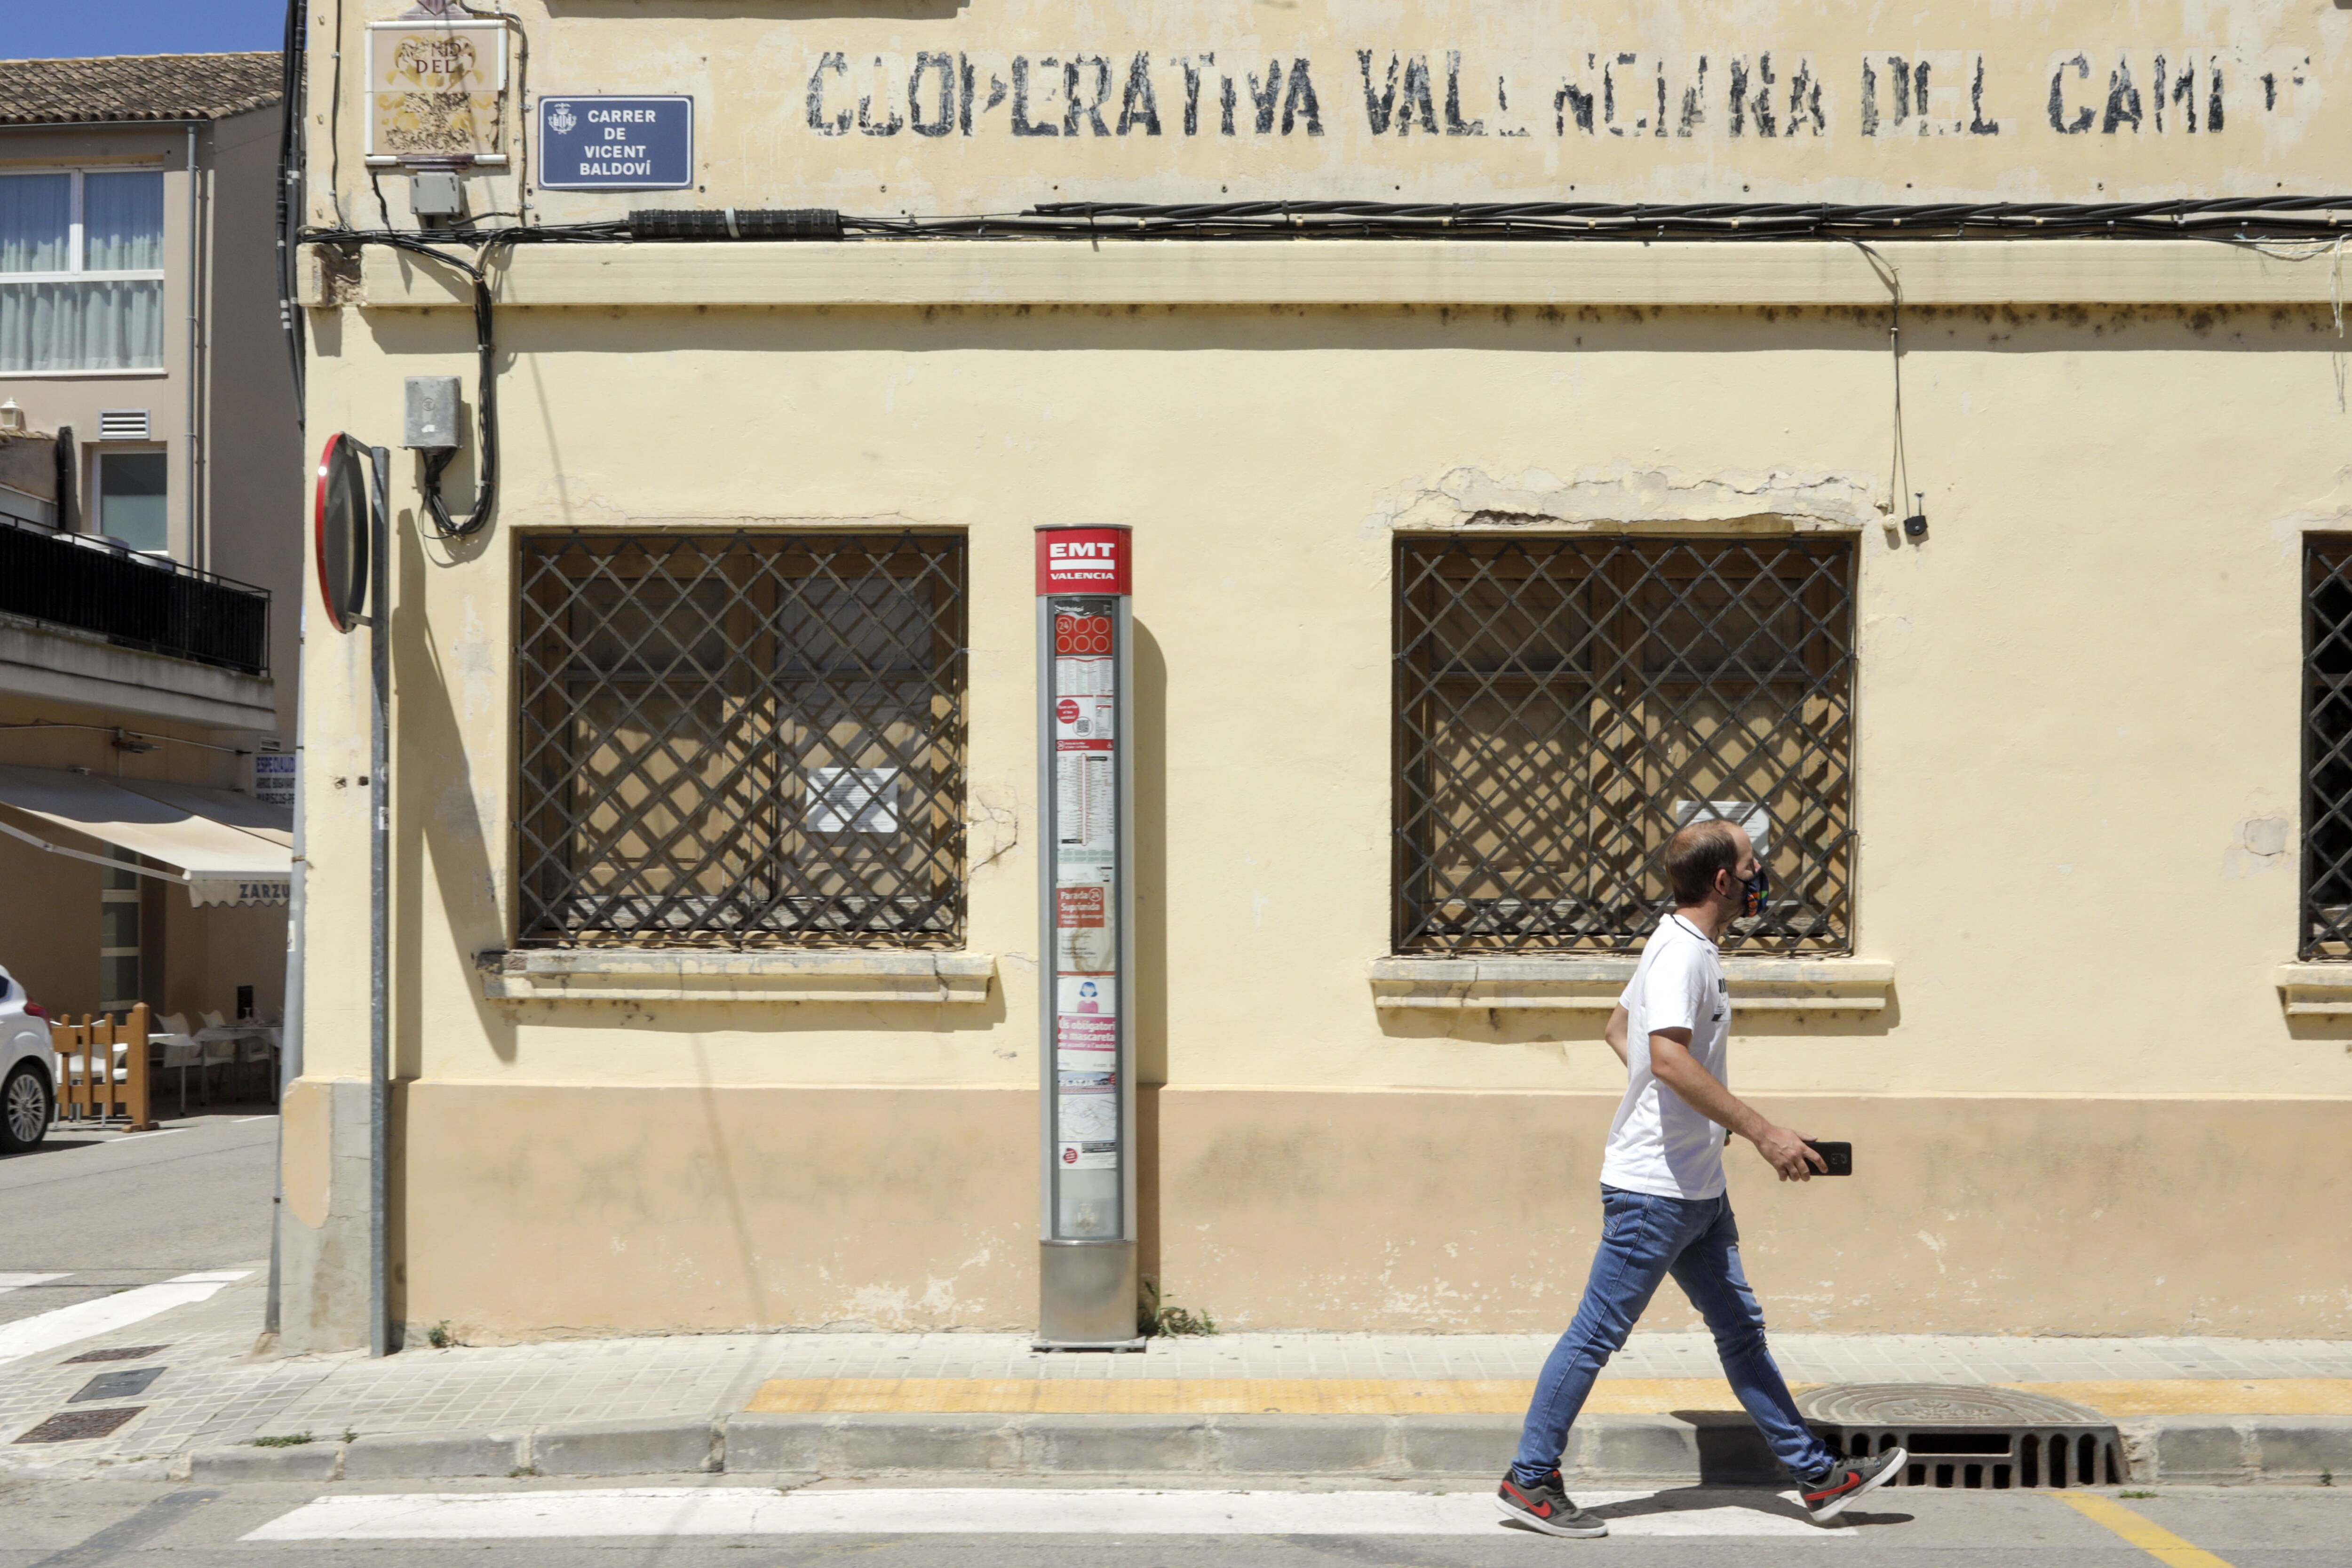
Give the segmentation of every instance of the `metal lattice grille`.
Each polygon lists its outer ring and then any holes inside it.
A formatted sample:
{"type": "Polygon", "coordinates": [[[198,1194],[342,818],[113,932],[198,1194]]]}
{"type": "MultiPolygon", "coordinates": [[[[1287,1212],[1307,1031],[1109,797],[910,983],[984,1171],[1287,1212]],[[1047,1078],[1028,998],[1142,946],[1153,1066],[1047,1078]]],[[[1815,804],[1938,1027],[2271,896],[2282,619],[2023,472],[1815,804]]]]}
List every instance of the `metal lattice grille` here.
{"type": "Polygon", "coordinates": [[[1853,623],[1852,543],[1827,537],[1786,535],[1739,540],[1467,536],[1399,540],[1396,564],[1396,950],[1403,953],[1633,949],[1671,904],[1661,853],[1676,826],[1701,815],[1728,816],[1761,832],[1772,888],[1764,914],[1733,923],[1725,948],[1833,953],[1851,950],[1853,623]]]}
{"type": "Polygon", "coordinates": [[[2299,955],[2305,958],[2352,958],[2352,539],[2309,537],[2305,551],[2302,908],[2299,955]]]}
{"type": "Polygon", "coordinates": [[[544,943],[684,942],[953,947],[964,933],[965,550],[961,537],[916,535],[572,535],[523,540],[520,595],[519,939],[544,943]]]}

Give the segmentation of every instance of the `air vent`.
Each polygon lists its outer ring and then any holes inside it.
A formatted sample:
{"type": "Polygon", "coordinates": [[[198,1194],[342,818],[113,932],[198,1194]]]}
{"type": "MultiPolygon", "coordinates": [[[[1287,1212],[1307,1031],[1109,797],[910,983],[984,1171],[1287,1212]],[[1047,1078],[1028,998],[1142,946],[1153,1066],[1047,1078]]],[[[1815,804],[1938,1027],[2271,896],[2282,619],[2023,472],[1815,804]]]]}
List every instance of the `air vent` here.
{"type": "Polygon", "coordinates": [[[1914,1384],[1829,1385],[1798,1395],[1799,1406],[1826,1444],[1841,1456],[1858,1458],[1902,1446],[1910,1459],[1896,1484],[1917,1487],[1998,1489],[2116,1486],[2128,1479],[2116,1427],[2093,1410],[2049,1396],[1995,1387],[1914,1384]]]}
{"type": "Polygon", "coordinates": [[[150,411],[146,409],[113,409],[100,411],[99,417],[99,437],[104,441],[143,441],[151,438],[151,423],[150,411]]]}

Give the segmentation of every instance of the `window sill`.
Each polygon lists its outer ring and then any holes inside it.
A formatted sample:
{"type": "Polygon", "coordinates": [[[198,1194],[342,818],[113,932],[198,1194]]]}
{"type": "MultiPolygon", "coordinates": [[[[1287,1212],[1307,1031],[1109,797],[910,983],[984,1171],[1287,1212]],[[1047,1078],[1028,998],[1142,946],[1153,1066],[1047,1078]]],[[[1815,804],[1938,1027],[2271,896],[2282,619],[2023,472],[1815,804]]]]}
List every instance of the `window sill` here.
{"type": "MultiPolygon", "coordinates": [[[[1391,957],[1373,960],[1370,973],[1376,1007],[1384,1009],[1611,1011],[1638,963],[1634,955],[1565,955],[1551,957],[1484,957],[1470,959],[1391,957]]],[[[1747,1012],[1876,1012],[1885,1010],[1895,971],[1893,962],[1861,958],[1732,957],[1722,962],[1736,1009],[1747,1012]]]]}
{"type": "Polygon", "coordinates": [[[478,955],[485,998],[494,1001],[544,1000],[691,1001],[764,1003],[975,1004],[986,1001],[996,964],[992,955],[958,952],[833,950],[726,951],[589,948],[489,951],[478,955]]]}
{"type": "Polygon", "coordinates": [[[2289,1017],[2352,1017],[2352,961],[2331,962],[2298,962],[2281,964],[2273,973],[2281,995],[2285,1016],[2289,1017]]]}
{"type": "Polygon", "coordinates": [[[122,367],[72,370],[0,370],[0,378],[10,380],[38,379],[125,379],[137,378],[162,379],[169,374],[167,368],[160,365],[149,367],[122,367]]]}

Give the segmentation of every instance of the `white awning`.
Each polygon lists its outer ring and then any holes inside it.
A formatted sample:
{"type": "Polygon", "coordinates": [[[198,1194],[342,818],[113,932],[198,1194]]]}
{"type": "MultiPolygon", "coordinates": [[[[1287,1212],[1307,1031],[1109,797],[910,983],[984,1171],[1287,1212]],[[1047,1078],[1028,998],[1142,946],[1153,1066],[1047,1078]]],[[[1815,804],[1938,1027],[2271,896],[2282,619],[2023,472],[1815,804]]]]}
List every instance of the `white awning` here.
{"type": "MultiPolygon", "coordinates": [[[[0,805],[173,868],[194,904],[286,904],[291,876],[291,812],[229,792],[142,780],[114,780],[65,771],[0,765],[0,805]]],[[[121,863],[59,845],[0,817],[0,833],[58,854],[118,868],[121,863]]]]}

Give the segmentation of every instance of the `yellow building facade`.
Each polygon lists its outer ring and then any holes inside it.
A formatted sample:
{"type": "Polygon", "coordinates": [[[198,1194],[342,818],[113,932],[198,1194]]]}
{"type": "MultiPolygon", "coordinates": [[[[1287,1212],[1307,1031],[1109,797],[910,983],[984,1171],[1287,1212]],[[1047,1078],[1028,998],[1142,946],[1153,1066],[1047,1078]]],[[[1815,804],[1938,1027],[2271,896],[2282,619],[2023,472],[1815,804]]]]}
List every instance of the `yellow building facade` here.
{"type": "MultiPolygon", "coordinates": [[[[1624,1074],[1599,1032],[1663,895],[1654,852],[1695,812],[1762,826],[1777,903],[1730,948],[1733,1089],[1801,1132],[1854,1142],[1858,1178],[1783,1187],[1743,1148],[1728,1157],[1754,1280],[1782,1327],[1839,1331],[2352,1334],[2352,1009],[2330,676],[2351,510],[2336,206],[2352,122],[2352,14],[2326,5],[1966,7],[1899,36],[1863,6],[1503,8],[1305,0],[1298,5],[595,6],[529,0],[467,33],[469,79],[379,80],[352,64],[397,0],[320,0],[308,34],[308,429],[398,447],[407,377],[461,377],[467,436],[438,483],[459,516],[483,475],[472,292],[462,273],[380,233],[486,262],[495,341],[497,504],[478,533],[436,531],[417,457],[393,456],[390,1310],[476,1340],[778,1326],[1027,1329],[1037,1314],[1041,831],[1034,530],[1088,522],[1133,530],[1134,1127],[1140,1271],[1162,1295],[1238,1328],[1535,1332],[1566,1321],[1597,1229],[1596,1168],[1624,1074]],[[688,115],[688,186],[550,189],[555,114],[621,130],[613,181],[653,181],[688,115]],[[464,108],[455,227],[425,174],[464,108]],[[2212,199],[2254,204],[2227,214],[2107,205],[2212,199]],[[1826,227],[1801,203],[1869,208],[1826,227]]],[[[367,1335],[368,647],[312,613],[302,658],[308,914],[302,1073],[286,1100],[283,1323],[289,1343],[352,1344],[367,1335]]]]}

